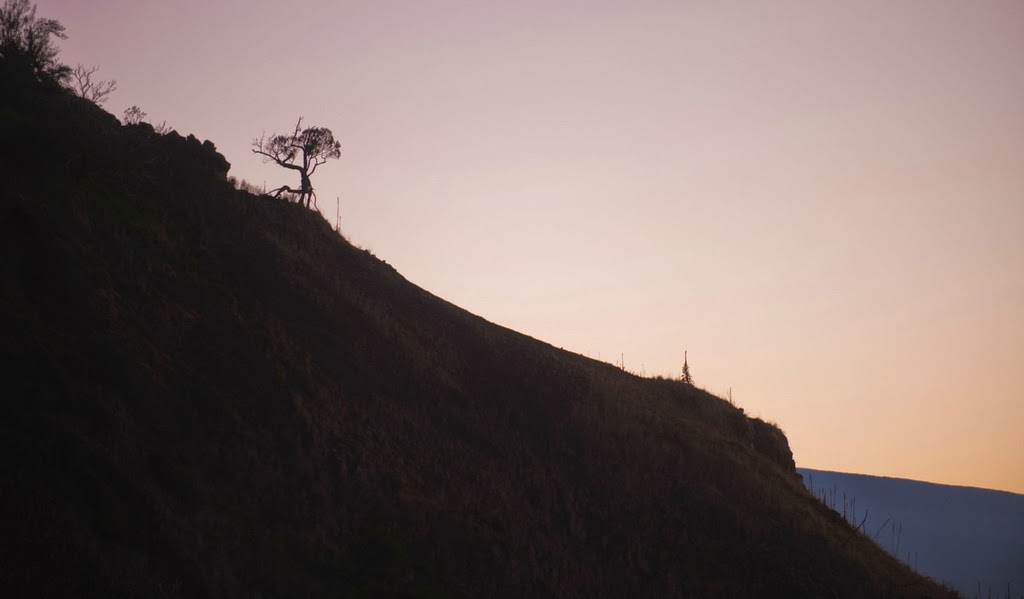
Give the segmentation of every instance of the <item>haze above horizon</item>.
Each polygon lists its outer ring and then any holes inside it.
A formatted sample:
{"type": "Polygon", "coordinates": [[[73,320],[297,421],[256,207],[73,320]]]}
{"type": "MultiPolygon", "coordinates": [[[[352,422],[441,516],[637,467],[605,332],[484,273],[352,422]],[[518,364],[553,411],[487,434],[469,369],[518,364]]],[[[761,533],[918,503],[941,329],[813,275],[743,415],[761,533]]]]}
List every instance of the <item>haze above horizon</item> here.
{"type": "Polygon", "coordinates": [[[678,376],[686,350],[696,384],[723,395],[731,388],[738,406],[782,425],[801,467],[1024,492],[1024,456],[1019,423],[1024,403],[1024,4],[1010,0],[869,2],[829,7],[806,0],[769,3],[524,1],[348,2],[37,0],[40,16],[61,20],[70,38],[61,42],[63,62],[94,65],[120,85],[105,107],[116,115],[137,104],[156,122],[212,140],[232,164],[231,176],[272,187],[297,182],[251,154],[250,141],[262,133],[289,131],[297,118],[332,129],[342,145],[342,160],[325,165],[314,178],[323,215],[333,223],[338,197],[344,234],[392,264],[411,282],[490,320],[559,346],[651,375],[678,376]]]}

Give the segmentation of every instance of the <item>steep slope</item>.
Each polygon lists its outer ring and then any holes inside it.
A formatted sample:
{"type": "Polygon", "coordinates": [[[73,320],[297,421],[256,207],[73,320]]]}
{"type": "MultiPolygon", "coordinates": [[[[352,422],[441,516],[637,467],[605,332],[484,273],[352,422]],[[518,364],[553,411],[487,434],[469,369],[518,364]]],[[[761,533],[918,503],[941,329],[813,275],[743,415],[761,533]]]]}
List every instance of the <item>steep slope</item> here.
{"type": "Polygon", "coordinates": [[[228,165],[210,144],[141,126],[126,127],[88,103],[21,83],[0,85],[0,135],[21,150],[4,162],[0,195],[2,346],[6,391],[0,414],[4,566],[0,588],[24,590],[34,596],[646,596],[939,597],[951,595],[898,563],[814,499],[802,486],[783,433],[716,398],[678,382],[640,378],[486,322],[410,284],[385,263],[345,242],[319,215],[292,204],[235,191],[225,180],[228,165]]]}

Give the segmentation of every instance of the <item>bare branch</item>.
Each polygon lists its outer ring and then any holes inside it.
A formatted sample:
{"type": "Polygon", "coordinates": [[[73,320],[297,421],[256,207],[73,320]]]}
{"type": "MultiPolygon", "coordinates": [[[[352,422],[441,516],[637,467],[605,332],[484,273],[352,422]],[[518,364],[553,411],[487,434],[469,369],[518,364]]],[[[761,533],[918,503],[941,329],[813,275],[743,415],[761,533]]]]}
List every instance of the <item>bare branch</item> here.
{"type": "Polygon", "coordinates": [[[117,79],[93,81],[93,76],[99,71],[99,66],[88,67],[78,64],[70,73],[70,88],[72,92],[81,97],[100,105],[104,103],[108,97],[117,87],[117,79]]]}

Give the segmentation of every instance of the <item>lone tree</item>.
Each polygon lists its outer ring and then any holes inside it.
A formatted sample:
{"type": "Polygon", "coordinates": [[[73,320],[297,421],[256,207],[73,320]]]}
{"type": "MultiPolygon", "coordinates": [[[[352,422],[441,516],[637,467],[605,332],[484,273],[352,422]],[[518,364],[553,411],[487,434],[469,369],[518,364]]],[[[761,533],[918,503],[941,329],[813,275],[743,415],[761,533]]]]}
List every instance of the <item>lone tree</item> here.
{"type": "Polygon", "coordinates": [[[253,141],[252,153],[263,156],[264,162],[273,162],[282,167],[300,172],[300,188],[294,189],[286,185],[271,191],[276,198],[285,192],[297,195],[298,202],[309,208],[311,201],[315,207],[316,197],[311,182],[311,177],[317,168],[328,160],[340,158],[340,143],[335,140],[330,129],[319,127],[302,128],[302,117],[300,117],[291,135],[274,135],[268,139],[265,135],[253,141]]]}
{"type": "Polygon", "coordinates": [[[682,373],[680,379],[684,384],[693,385],[693,382],[688,365],[687,352],[684,352],[684,363],[682,369],[682,373]]]}
{"type": "Polygon", "coordinates": [[[60,22],[54,19],[36,18],[36,5],[27,0],[6,0],[0,10],[0,66],[13,71],[22,73],[44,83],[63,84],[69,77],[72,69],[56,60],[59,50],[52,38],[66,39],[65,28],[60,22]]]}

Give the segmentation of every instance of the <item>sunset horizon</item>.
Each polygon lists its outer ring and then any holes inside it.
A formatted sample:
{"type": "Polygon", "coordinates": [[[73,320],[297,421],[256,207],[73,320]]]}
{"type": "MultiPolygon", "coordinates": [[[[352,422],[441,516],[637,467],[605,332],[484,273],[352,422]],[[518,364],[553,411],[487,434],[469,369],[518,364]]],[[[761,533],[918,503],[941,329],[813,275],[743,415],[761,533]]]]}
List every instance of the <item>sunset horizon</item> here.
{"type": "Polygon", "coordinates": [[[316,173],[319,211],[355,243],[372,250],[418,286],[494,322],[563,348],[651,376],[678,377],[686,351],[696,384],[785,429],[799,466],[1024,492],[1024,457],[1017,422],[1024,402],[1024,314],[1024,7],[1014,2],[865,3],[837,8],[800,1],[727,8],[710,3],[525,2],[484,4],[454,0],[430,4],[307,1],[300,11],[276,2],[237,3],[40,0],[38,12],[67,26],[60,59],[94,66],[119,85],[104,107],[116,116],[135,104],[154,122],[213,141],[231,164],[230,176],[269,189],[298,181],[250,152],[253,138],[290,129],[296,118],[334,130],[342,156],[316,173]],[[300,29],[308,51],[275,47],[274,32],[300,29]]]}
{"type": "Polygon", "coordinates": [[[0,136],[10,151],[0,165],[0,295],[5,401],[1,402],[0,587],[19,597],[794,597],[960,599],[988,594],[1024,599],[1024,450],[1019,432],[1024,397],[1024,6],[1018,0],[870,2],[839,6],[803,0],[725,4],[703,1],[253,0],[0,0],[0,136]]]}

